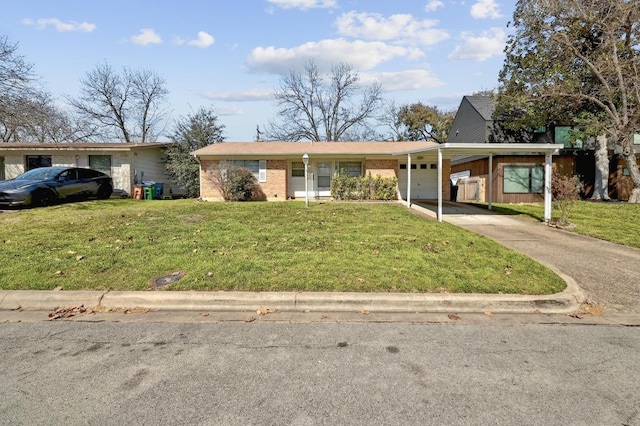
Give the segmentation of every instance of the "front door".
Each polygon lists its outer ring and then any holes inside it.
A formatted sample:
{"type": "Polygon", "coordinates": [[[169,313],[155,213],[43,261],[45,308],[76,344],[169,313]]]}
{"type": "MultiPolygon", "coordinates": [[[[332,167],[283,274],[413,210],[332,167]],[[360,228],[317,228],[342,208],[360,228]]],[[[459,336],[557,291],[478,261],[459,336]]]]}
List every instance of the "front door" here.
{"type": "Polygon", "coordinates": [[[332,172],[331,162],[319,162],[317,165],[317,192],[318,196],[330,196],[330,187],[332,172]]]}

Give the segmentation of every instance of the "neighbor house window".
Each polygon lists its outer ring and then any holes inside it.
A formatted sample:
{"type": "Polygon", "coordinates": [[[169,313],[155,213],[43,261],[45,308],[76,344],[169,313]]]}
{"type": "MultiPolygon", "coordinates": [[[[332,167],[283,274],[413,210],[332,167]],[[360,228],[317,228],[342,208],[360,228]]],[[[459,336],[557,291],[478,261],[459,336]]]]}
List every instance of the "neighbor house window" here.
{"type": "Polygon", "coordinates": [[[503,171],[504,193],[542,193],[544,182],[544,170],[542,166],[505,166],[503,171]]]}
{"type": "Polygon", "coordinates": [[[27,155],[25,160],[26,170],[27,171],[38,168],[43,167],[52,167],[52,157],[49,155],[27,155]]]}
{"type": "Polygon", "coordinates": [[[337,166],[339,167],[337,169],[341,175],[342,174],[346,176],[355,177],[362,176],[362,166],[361,162],[338,162],[337,166]]]}
{"type": "Polygon", "coordinates": [[[266,160],[235,160],[231,163],[236,167],[246,168],[252,172],[252,173],[259,182],[266,182],[266,160]]]}
{"type": "Polygon", "coordinates": [[[305,167],[303,162],[292,162],[291,165],[291,176],[294,177],[304,177],[304,175],[305,167]]]}
{"type": "Polygon", "coordinates": [[[89,168],[100,171],[110,176],[111,176],[111,164],[112,164],[110,155],[89,155],[89,168]]]}

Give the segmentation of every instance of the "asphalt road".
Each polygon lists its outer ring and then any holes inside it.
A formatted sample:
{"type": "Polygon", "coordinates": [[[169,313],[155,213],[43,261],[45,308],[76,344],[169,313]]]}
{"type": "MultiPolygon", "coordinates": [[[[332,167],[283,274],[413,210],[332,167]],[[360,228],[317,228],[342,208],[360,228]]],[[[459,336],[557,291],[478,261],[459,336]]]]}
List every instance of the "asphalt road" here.
{"type": "Polygon", "coordinates": [[[0,359],[0,423],[16,425],[118,425],[122,424],[285,425],[517,425],[640,425],[640,332],[636,327],[572,325],[434,324],[317,323],[307,324],[224,322],[220,323],[86,322],[0,323],[0,339],[3,355],[0,359]]]}

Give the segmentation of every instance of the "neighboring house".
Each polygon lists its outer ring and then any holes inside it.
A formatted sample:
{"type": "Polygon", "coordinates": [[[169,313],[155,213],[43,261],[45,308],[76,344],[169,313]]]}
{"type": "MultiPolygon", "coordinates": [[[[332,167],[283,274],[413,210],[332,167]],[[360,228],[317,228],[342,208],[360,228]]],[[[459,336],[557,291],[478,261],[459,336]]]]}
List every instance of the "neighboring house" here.
{"type": "Polygon", "coordinates": [[[150,181],[164,184],[163,193],[177,195],[184,193],[178,187],[170,182],[165,172],[165,167],[162,160],[167,143],[0,143],[0,180],[11,179],[28,170],[39,167],[48,166],[68,166],[92,168],[104,172],[113,178],[114,188],[114,194],[125,196],[131,195],[135,185],[150,181]]]}
{"type": "MultiPolygon", "coordinates": [[[[559,144],[564,148],[552,158],[557,172],[570,176],[579,175],[583,184],[583,197],[592,196],[595,176],[595,161],[593,153],[593,144],[571,141],[570,134],[571,126],[554,124],[529,130],[513,131],[505,130],[499,120],[494,120],[495,101],[486,95],[464,96],[447,139],[447,143],[527,143],[538,144],[542,143],[559,144]]],[[[492,167],[491,188],[494,202],[503,203],[538,202],[541,198],[544,157],[533,153],[505,153],[491,157],[492,167]]],[[[459,185],[461,191],[454,190],[459,201],[473,200],[486,201],[488,189],[489,157],[485,156],[463,156],[452,159],[451,173],[455,175],[466,173],[472,177],[472,181],[460,180],[459,185]]],[[[624,177],[624,166],[620,171],[614,160],[610,181],[610,195],[619,199],[628,199],[628,183],[624,177]]]]}
{"type": "MultiPolygon", "coordinates": [[[[201,198],[208,200],[221,200],[222,196],[215,185],[213,177],[222,162],[227,162],[250,169],[254,174],[267,201],[305,198],[305,166],[302,158],[305,153],[309,156],[308,175],[308,186],[309,196],[315,198],[330,198],[330,183],[333,176],[339,172],[354,176],[365,176],[369,174],[373,176],[394,177],[398,179],[398,199],[406,200],[409,172],[411,171],[410,199],[436,199],[438,170],[434,158],[417,155],[409,165],[405,153],[418,151],[436,146],[434,142],[224,142],[210,145],[192,153],[200,162],[200,184],[201,198]]],[[[449,160],[442,165],[446,180],[449,175],[449,160]]],[[[446,197],[450,196],[446,187],[446,197]]]]}

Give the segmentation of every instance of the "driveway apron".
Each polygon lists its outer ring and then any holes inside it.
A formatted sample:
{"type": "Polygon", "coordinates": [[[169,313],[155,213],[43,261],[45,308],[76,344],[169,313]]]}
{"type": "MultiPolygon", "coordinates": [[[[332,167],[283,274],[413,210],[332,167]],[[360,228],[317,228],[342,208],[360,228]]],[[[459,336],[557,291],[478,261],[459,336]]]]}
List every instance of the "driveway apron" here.
{"type": "MultiPolygon", "coordinates": [[[[605,306],[605,312],[618,313],[640,313],[640,250],[580,235],[535,222],[511,216],[497,214],[488,210],[457,203],[446,203],[443,207],[443,221],[447,222],[488,237],[533,259],[573,278],[583,291],[588,301],[605,306]]],[[[425,209],[432,214],[435,208],[432,204],[419,204],[418,208],[425,209]]]]}

